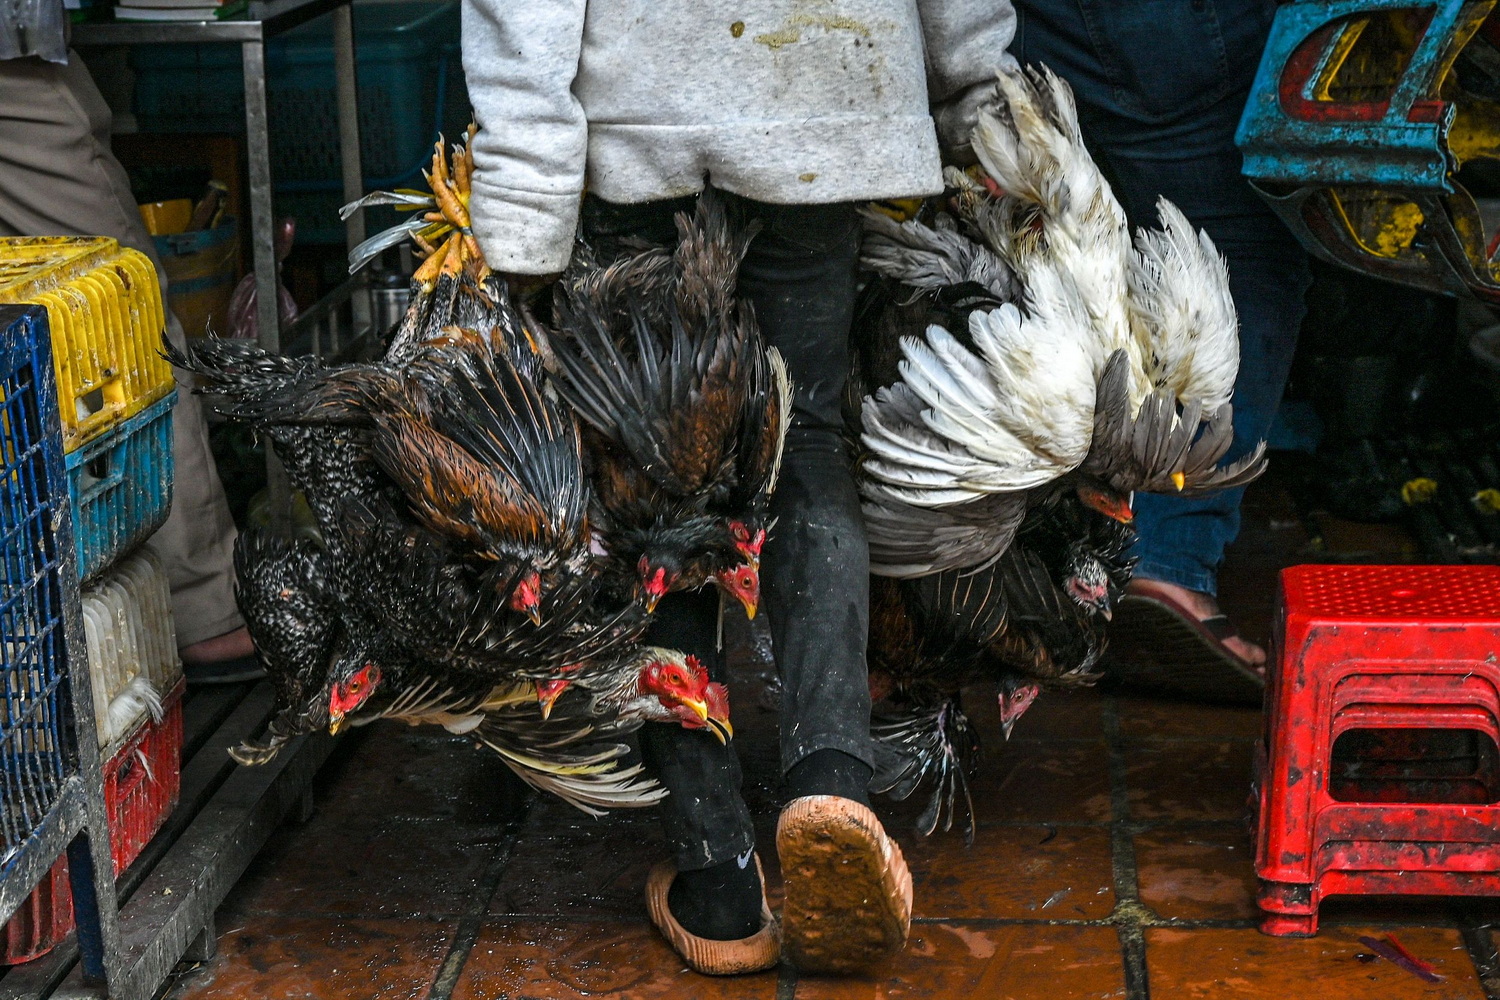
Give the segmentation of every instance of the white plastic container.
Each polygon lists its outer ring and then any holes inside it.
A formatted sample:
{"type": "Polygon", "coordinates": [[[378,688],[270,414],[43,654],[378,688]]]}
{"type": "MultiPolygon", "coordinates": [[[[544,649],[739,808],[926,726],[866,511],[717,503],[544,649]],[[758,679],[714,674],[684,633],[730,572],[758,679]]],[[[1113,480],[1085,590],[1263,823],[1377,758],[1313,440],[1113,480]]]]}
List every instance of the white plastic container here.
{"type": "Polygon", "coordinates": [[[98,735],[101,747],[109,747],[130,734],[161,699],[166,697],[182,676],[182,666],[178,654],[167,578],[157,558],[145,549],[126,557],[82,593],[82,607],[98,735]]]}

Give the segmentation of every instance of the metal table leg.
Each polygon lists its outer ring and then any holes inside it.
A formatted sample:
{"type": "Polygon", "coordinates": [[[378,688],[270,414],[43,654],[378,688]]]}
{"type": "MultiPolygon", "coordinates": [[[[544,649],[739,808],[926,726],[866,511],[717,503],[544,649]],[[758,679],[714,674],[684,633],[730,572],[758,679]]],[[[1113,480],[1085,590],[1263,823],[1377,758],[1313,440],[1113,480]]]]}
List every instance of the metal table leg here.
{"type": "MultiPolygon", "coordinates": [[[[344,4],[332,10],[335,70],[337,85],[337,109],[344,202],[351,202],[364,195],[363,186],[352,4],[344,4]]],[[[369,325],[371,309],[368,294],[358,293],[351,300],[353,315],[353,336],[357,336],[369,325]]],[[[346,242],[351,250],[366,238],[362,209],[346,221],[346,242]]]]}
{"type": "Polygon", "coordinates": [[[257,40],[242,43],[244,81],[253,268],[256,276],[257,312],[260,345],[271,351],[279,350],[279,326],[268,122],[264,41],[257,40]]]}
{"type": "MultiPolygon", "coordinates": [[[[258,335],[260,345],[270,351],[280,351],[280,342],[277,271],[274,242],[275,219],[273,215],[264,40],[242,42],[242,54],[246,115],[246,129],[253,265],[256,280],[258,335]]],[[[268,443],[267,449],[268,507],[271,527],[286,531],[290,526],[290,498],[284,470],[268,443]]]]}

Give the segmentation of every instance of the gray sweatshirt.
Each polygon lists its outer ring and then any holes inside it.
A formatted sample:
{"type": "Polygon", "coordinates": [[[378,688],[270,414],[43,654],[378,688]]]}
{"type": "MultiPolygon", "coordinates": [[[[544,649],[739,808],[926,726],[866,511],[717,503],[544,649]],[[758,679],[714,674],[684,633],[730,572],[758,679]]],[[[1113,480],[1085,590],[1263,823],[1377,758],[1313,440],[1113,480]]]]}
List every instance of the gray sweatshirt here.
{"type": "Polygon", "coordinates": [[[629,203],[698,193],[706,184],[771,203],[823,203],[932,194],[941,190],[939,136],[947,149],[965,147],[978,103],[989,90],[1015,30],[1010,0],[463,0],[463,60],[478,123],[471,211],[474,231],[492,267],[519,274],[548,274],[567,266],[584,188],[609,201],[629,203]]]}

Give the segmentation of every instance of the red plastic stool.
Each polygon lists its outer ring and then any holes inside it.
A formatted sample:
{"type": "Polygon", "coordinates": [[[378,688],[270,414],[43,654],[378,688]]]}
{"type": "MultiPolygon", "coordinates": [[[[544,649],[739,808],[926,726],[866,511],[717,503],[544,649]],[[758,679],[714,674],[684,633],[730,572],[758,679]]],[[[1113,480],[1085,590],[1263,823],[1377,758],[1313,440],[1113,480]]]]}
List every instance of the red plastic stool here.
{"type": "Polygon", "coordinates": [[[1500,688],[1500,566],[1298,566],[1282,572],[1275,648],[1267,689],[1265,732],[1257,753],[1258,827],[1256,858],[1263,932],[1279,936],[1315,935],[1321,899],[1337,894],[1500,895],[1500,688]],[[1454,756],[1441,773],[1406,782],[1400,768],[1334,756],[1335,742],[1352,733],[1348,746],[1410,746],[1424,739],[1465,740],[1476,750],[1454,756]]]}

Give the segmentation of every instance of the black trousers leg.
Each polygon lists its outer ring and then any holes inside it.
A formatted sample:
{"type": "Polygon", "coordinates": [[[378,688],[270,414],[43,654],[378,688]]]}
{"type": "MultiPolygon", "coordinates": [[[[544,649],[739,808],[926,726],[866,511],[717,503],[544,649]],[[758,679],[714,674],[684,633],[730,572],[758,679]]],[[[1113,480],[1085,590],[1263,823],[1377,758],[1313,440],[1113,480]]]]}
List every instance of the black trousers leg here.
{"type": "Polygon", "coordinates": [[[860,228],[853,205],[779,206],[756,204],[752,209],[763,225],[741,268],[739,290],[753,305],[765,340],[783,354],[795,389],[793,415],[781,476],[770,511],[777,520],[765,547],[762,570],[764,596],[783,693],[781,721],[781,761],[784,772],[815,751],[829,747],[872,764],[865,654],[868,626],[868,550],[858,498],[843,437],[842,402],[850,365],[848,343],[854,301],[860,228]]]}

